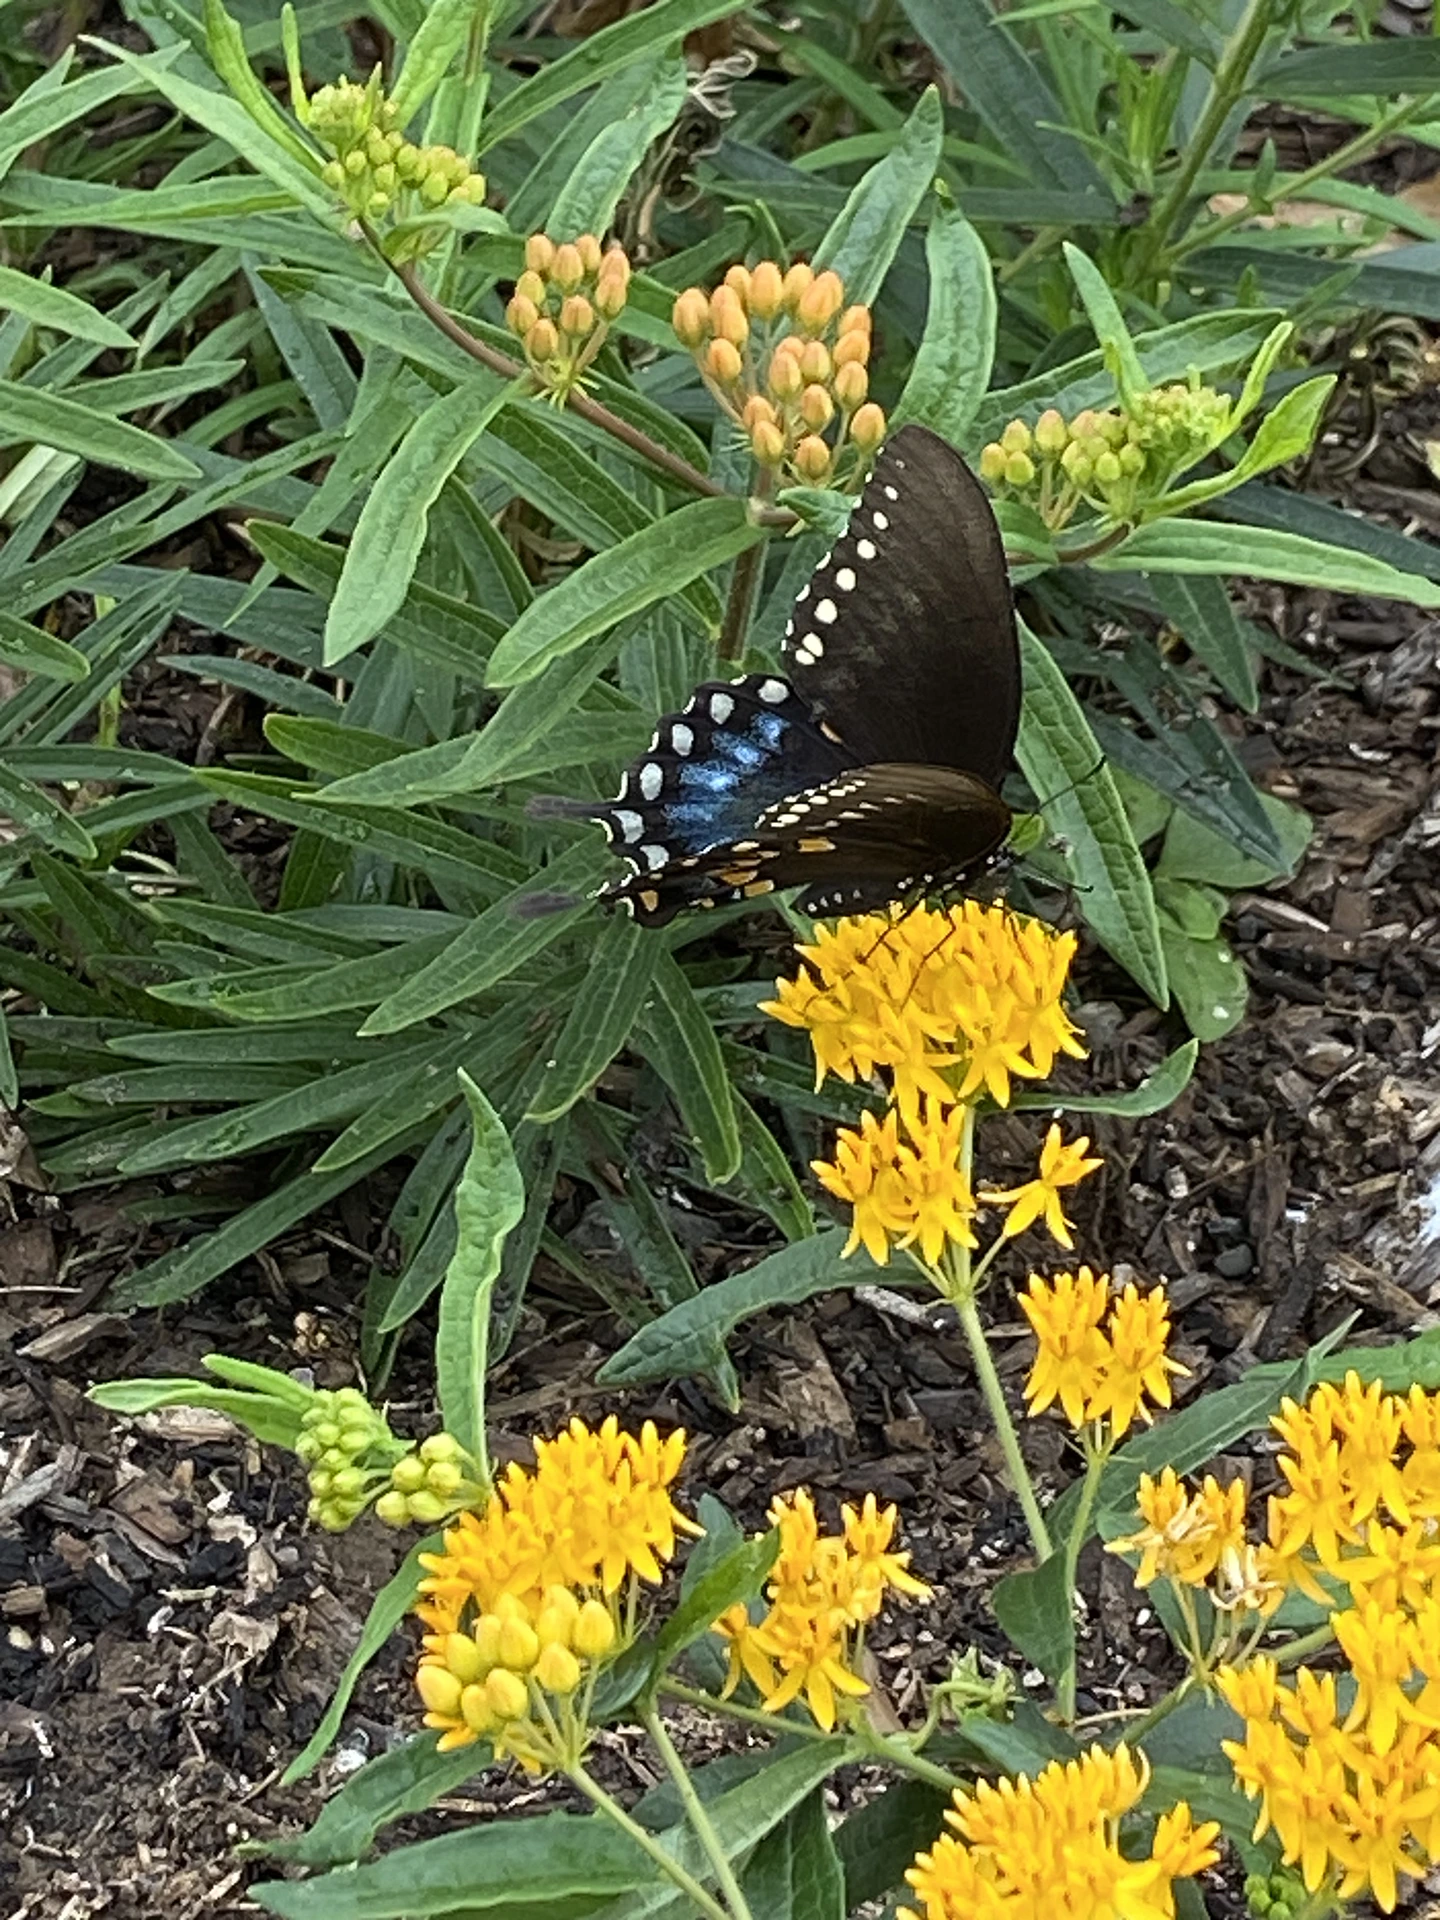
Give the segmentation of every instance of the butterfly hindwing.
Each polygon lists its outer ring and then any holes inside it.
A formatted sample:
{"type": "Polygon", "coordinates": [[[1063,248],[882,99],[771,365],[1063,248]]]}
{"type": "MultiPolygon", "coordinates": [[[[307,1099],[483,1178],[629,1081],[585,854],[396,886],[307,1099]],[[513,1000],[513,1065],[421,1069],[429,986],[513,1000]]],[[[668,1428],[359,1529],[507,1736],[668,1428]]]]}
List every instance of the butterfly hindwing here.
{"type": "Polygon", "coordinates": [[[1015,622],[1002,543],[986,494],[963,460],[943,439],[920,426],[905,426],[886,442],[846,529],[797,599],[787,630],[783,661],[799,695],[835,730],[860,763],[914,763],[959,768],[996,786],[1011,761],[1019,715],[1020,677],[1015,622]]]}

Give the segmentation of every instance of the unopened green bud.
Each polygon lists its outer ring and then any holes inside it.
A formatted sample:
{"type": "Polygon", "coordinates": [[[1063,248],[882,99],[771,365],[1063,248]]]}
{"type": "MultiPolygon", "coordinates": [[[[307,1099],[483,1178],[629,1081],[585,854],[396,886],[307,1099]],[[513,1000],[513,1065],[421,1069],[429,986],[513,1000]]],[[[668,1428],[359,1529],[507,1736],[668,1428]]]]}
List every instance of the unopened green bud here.
{"type": "Polygon", "coordinates": [[[1056,408],[1048,408],[1039,416],[1034,432],[1035,444],[1042,452],[1053,455],[1062,452],[1069,440],[1069,432],[1063,417],[1056,408]]]}
{"type": "Polygon", "coordinates": [[[460,1466],[455,1462],[439,1461],[427,1468],[426,1486],[429,1491],[444,1499],[451,1498],[463,1483],[464,1475],[460,1466]]]}
{"type": "Polygon", "coordinates": [[[1118,456],[1107,449],[1098,456],[1094,463],[1094,478],[1102,485],[1112,484],[1120,479],[1122,470],[1118,456]]]}
{"type": "Polygon", "coordinates": [[[346,1500],[352,1500],[364,1494],[367,1482],[367,1476],[363,1470],[352,1465],[336,1472],[332,1477],[330,1491],[333,1496],[346,1500]]]}
{"type": "Polygon", "coordinates": [[[419,1457],[428,1464],[442,1462],[459,1461],[463,1451],[457,1439],[450,1432],[443,1431],[429,1436],[419,1446],[419,1457]]]}
{"type": "Polygon", "coordinates": [[[368,163],[362,150],[357,148],[350,151],[346,156],[344,162],[345,173],[352,179],[357,179],[366,171],[368,163]]]}
{"type": "Polygon", "coordinates": [[[1144,471],[1146,462],[1145,453],[1140,447],[1132,444],[1127,444],[1120,448],[1117,456],[1122,473],[1131,478],[1137,477],[1144,471]]]}
{"type": "Polygon", "coordinates": [[[374,189],[380,194],[387,197],[394,192],[397,185],[397,174],[393,163],[387,161],[375,166],[372,177],[374,189]]]}
{"type": "Polygon", "coordinates": [[[407,1505],[412,1520],[424,1524],[434,1524],[445,1518],[449,1510],[448,1502],[427,1490],[423,1489],[408,1496],[407,1505]]]}
{"type": "Polygon", "coordinates": [[[382,1524],[396,1528],[404,1527],[410,1524],[409,1504],[404,1494],[392,1489],[380,1495],[374,1504],[373,1510],[382,1524]]]}
{"type": "Polygon", "coordinates": [[[409,1454],[395,1462],[390,1469],[391,1485],[403,1494],[409,1494],[417,1491],[426,1484],[426,1466],[416,1454],[409,1454]]]}
{"type": "Polygon", "coordinates": [[[1061,467],[1076,486],[1082,489],[1089,487],[1093,478],[1093,461],[1079,441],[1072,440],[1060,457],[1061,467]]]}
{"type": "Polygon", "coordinates": [[[443,173],[437,170],[428,172],[419,189],[420,197],[423,204],[430,208],[436,208],[444,203],[449,193],[449,185],[443,173]]]}
{"type": "Polygon", "coordinates": [[[1029,426],[1022,419],[1014,419],[1007,424],[1000,437],[1000,444],[1007,454],[1026,453],[1030,448],[1032,436],[1029,426]]]}
{"type": "Polygon", "coordinates": [[[1027,487],[1034,481],[1036,474],[1034,463],[1028,454],[1022,451],[1014,451],[1007,454],[1005,466],[1005,479],[1008,485],[1019,488],[1027,487]]]}
{"type": "Polygon", "coordinates": [[[449,202],[476,206],[483,204],[486,192],[486,181],[482,174],[470,173],[450,190],[449,202]]]}
{"type": "Polygon", "coordinates": [[[1004,447],[998,442],[991,442],[984,447],[980,455],[979,470],[982,478],[993,484],[1004,481],[1007,457],[1004,447]]]}
{"type": "Polygon", "coordinates": [[[347,181],[347,176],[344,165],[338,160],[332,159],[324,164],[321,170],[321,181],[333,191],[338,191],[344,187],[347,181]]]}

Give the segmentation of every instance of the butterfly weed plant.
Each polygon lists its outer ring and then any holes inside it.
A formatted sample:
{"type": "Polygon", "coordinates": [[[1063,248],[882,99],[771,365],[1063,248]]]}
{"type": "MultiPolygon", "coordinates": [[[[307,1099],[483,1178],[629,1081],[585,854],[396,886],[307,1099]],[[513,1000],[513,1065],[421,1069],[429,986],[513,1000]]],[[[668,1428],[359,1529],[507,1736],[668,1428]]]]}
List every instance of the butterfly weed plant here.
{"type": "MultiPolygon", "coordinates": [[[[126,44],[87,39],[42,71],[20,35],[0,46],[0,426],[0,661],[18,680],[0,715],[1,1084],[58,1189],[175,1177],[194,1232],[111,1289],[116,1305],[183,1300],[358,1188],[386,1210],[359,1311],[371,1398],[215,1356],[216,1384],[132,1382],[99,1390],[119,1410],[199,1398],[296,1455],[319,1523],[430,1527],[380,1601],[325,1726],[296,1766],[314,1766],[375,1646],[414,1612],[423,1736],[362,1771],[293,1854],[320,1877],[266,1888],[273,1911],[842,1913],[896,1889],[914,1913],[1194,1914],[1216,1848],[1239,1854],[1257,1913],[1320,1914],[1368,1894],[1386,1906],[1434,1855],[1431,1401],[1427,1351],[1311,1358],[1166,1412],[1177,1370],[1162,1290],[1077,1263],[1018,1287],[1037,1345],[1028,1404],[1074,1427],[1080,1474],[1054,1501],[1035,1487],[988,1349],[981,1296],[1043,1232],[1071,1254],[1066,1195],[1095,1165],[1082,1115],[1155,1112],[1186,1083],[1194,1037],[1136,1088],[1072,1090],[1082,1037],[1063,1001],[1073,942],[1016,907],[900,905],[811,928],[762,869],[778,833],[821,890],[862,843],[901,887],[893,846],[846,797],[955,823],[1044,811],[1034,856],[1137,988],[1208,1039],[1243,1016],[1245,984],[1221,931],[1228,891],[1293,869],[1307,823],[1247,779],[1219,710],[1254,711],[1266,638],[1229,601],[1231,574],[1436,605],[1435,550],[1275,484],[1312,442],[1334,382],[1304,343],[1351,308],[1440,313],[1431,266],[1361,249],[1412,215],[1344,175],[1400,129],[1433,139],[1437,42],[1373,42],[1367,15],[1281,0],[993,13],[983,0],[809,9],[802,32],[747,0],[662,0],[566,48],[503,0],[383,0],[385,61],[362,71],[319,0],[241,27],[223,7],[131,0],[126,44]],[[961,1318],[1030,1535],[1031,1562],[996,1585],[994,1609],[1042,1699],[961,1648],[920,1712],[883,1712],[866,1631],[947,1571],[908,1566],[901,1517],[867,1499],[835,1519],[795,1489],[755,1540],[681,1479],[683,1436],[573,1424],[500,1476],[485,1448],[485,1372],[514,1332],[542,1248],[608,1299],[628,1335],[609,1383],[693,1372],[737,1400],[726,1336],[748,1314],[902,1268],[961,1318]],[[710,912],[602,918],[593,897],[612,867],[593,827],[535,799],[663,786],[702,726],[752,818],[692,822],[710,912]],[[1071,1604],[1094,1536],[1127,1555],[1176,1645],[1176,1685],[1129,1721],[1089,1712],[1071,1604]],[[597,1811],[480,1827],[355,1867],[377,1829],[492,1763],[566,1777],[597,1811]],[[665,1191],[720,1192],[773,1225],[775,1251],[704,1289],[630,1141],[660,1110],[674,1112],[665,1191]],[[1354,131],[1300,173],[1234,164],[1247,107],[1320,104],[1354,131]],[[853,797],[854,756],[792,682],[839,684],[856,659],[900,707],[853,797]],[[964,704],[933,577],[904,570],[922,549],[984,586],[990,695],[964,704]],[[441,1428],[397,1436],[376,1400],[402,1330],[432,1305],[441,1428]],[[142,703],[158,669],[224,689],[204,754],[172,757],[142,703]],[[670,1786],[622,1809],[592,1772],[593,1733],[618,1724],[648,1737],[670,1786]],[[559,1181],[587,1190],[634,1270],[622,1289],[551,1226],[559,1181]],[[1275,1417],[1283,1482],[1265,1513],[1231,1481],[1187,1478],[1275,1417]],[[773,723],[837,762],[803,790],[760,795],[742,758],[773,723]],[[713,1770],[683,1764],[661,1705],[731,1716],[757,1745],[713,1770]],[[979,1155],[987,1115],[1043,1112],[1033,1179],[1000,1185],[979,1155]],[[979,713],[974,751],[884,784],[949,704],[979,713]],[[805,942],[804,966],[772,989],[736,905],[805,942]],[[856,1760],[893,1784],[832,1829],[823,1783],[856,1760]],[[56,286],[51,237],[84,228],[127,237],[56,286]],[[902,586],[922,596],[908,651],[841,608],[894,606],[902,586]],[[907,446],[949,479],[889,525],[907,446]],[[1296,197],[1343,209],[1347,223],[1296,232],[1255,223],[1296,197]],[[988,515],[960,453],[987,481],[1025,620],[1017,645],[988,515]],[[815,1140],[814,1183],[784,1142],[815,1140]],[[1096,603],[1126,639],[1096,641],[1096,603]]],[[[677,861],[638,838],[632,892],[677,861]]],[[[137,1221],[172,1218],[172,1198],[130,1186],[137,1221]]],[[[631,822],[587,799],[623,851],[631,822]]]]}

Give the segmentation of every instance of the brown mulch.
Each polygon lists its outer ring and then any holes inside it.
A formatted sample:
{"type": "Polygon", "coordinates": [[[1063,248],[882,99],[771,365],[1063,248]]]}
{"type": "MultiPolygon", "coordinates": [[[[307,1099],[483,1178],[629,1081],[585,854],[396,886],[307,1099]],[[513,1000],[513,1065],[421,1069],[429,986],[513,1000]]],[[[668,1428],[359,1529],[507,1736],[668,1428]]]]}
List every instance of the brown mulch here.
{"type": "MultiPolygon", "coordinates": [[[[374,1591],[401,1557],[396,1537],[368,1521],[338,1540],[306,1528],[300,1475],[214,1418],[176,1412],[132,1425],[97,1413],[82,1397],[90,1380],[192,1371],[216,1347],[339,1385],[355,1379],[356,1308],[383,1211],[351,1202],[181,1309],[126,1319],[105,1312],[103,1283],[126,1269],[134,1233],[110,1195],[50,1196],[9,1150],[16,1170],[0,1194],[0,1900],[6,1920],[176,1919],[249,1913],[244,1887],[273,1870],[235,1853],[237,1843],[296,1833],[357,1765],[407,1738],[417,1724],[403,1636],[368,1671],[337,1746],[312,1778],[286,1790],[278,1777],[318,1721],[374,1591]]],[[[1260,716],[1232,727],[1263,784],[1313,813],[1318,834],[1295,879],[1238,899],[1230,928],[1252,982],[1251,1016],[1239,1031],[1203,1051],[1194,1083],[1169,1112],[1140,1123],[1096,1122],[1105,1173],[1079,1194],[1080,1247],[1092,1260],[1169,1280],[1192,1394],[1357,1320],[1350,1341],[1392,1341],[1433,1325],[1440,1275],[1440,793],[1436,762],[1440,621],[1410,608],[1264,590],[1254,601],[1284,639],[1344,684],[1271,667],[1260,716]]],[[[895,1617],[879,1644],[879,1677],[904,1714],[962,1646],[1001,1653],[986,1594],[1026,1549],[961,1339],[952,1329],[918,1333],[902,1302],[841,1294],[746,1326],[734,1347],[745,1403],[733,1419],[692,1381],[618,1402],[692,1434],[690,1488],[711,1490],[752,1526],[777,1488],[807,1483],[828,1503],[871,1490],[900,1504],[917,1567],[937,1588],[930,1606],[895,1617]]],[[[543,1264],[520,1335],[491,1388],[502,1450],[522,1451],[526,1434],[618,1403],[587,1384],[620,1335],[562,1273],[543,1264]]],[[[1132,1084],[1184,1035],[1093,951],[1076,969],[1096,1085],[1132,1084]]],[[[1437,532],[1421,454],[1433,406],[1422,400],[1389,416],[1382,454],[1344,484],[1367,508],[1437,532]]],[[[1106,1640],[1107,1703],[1147,1698],[1165,1655],[1109,1581],[1094,1617],[1106,1640]]],[[[396,1428],[426,1429],[426,1333],[415,1330],[390,1388],[396,1428]]],[[[698,1219],[701,1270],[734,1264],[739,1220],[715,1205],[698,1219]]],[[[1005,1285],[990,1301],[1003,1372],[1018,1385],[1026,1352],[1005,1285]]],[[[535,1806],[533,1786],[487,1776],[462,1807],[535,1806]]],[[[1070,1472],[1058,1431],[1041,1422],[1026,1434],[1039,1468],[1058,1483],[1070,1472]]],[[[604,1740],[601,1763],[623,1793],[649,1782],[622,1739],[604,1740]]],[[[1003,1118],[985,1136],[1001,1156],[1034,1152],[1031,1123],[1003,1118]]],[[[714,1730],[689,1729],[702,1754],[714,1730]]],[[[442,1812],[404,1829],[434,1831],[442,1812]]]]}

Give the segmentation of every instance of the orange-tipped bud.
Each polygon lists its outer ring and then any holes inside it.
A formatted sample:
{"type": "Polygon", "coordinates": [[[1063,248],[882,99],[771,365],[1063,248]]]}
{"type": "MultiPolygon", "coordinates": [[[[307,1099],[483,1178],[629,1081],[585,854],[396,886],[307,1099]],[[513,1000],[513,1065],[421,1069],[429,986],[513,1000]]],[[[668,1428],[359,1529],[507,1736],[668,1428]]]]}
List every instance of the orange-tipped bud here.
{"type": "Polygon", "coordinates": [[[801,439],[794,451],[793,464],[797,472],[805,479],[817,484],[829,477],[831,464],[830,449],[822,438],[815,434],[810,434],[801,439]]]}
{"type": "Polygon", "coordinates": [[[737,263],[728,268],[724,277],[724,285],[734,292],[743,306],[748,306],[750,289],[750,271],[742,264],[737,263]]]}
{"type": "Polygon", "coordinates": [[[833,360],[837,367],[852,364],[867,366],[870,355],[871,343],[869,334],[858,328],[841,333],[833,351],[833,360]]]}
{"type": "Polygon", "coordinates": [[[850,423],[850,437],[862,451],[869,451],[879,446],[885,437],[886,419],[882,408],[874,402],[868,402],[856,411],[850,423]]]}
{"type": "Polygon", "coordinates": [[[743,407],[741,417],[743,423],[747,429],[752,429],[757,425],[763,423],[775,423],[777,419],[775,407],[764,395],[752,394],[743,407]]]}
{"type": "Polygon", "coordinates": [[[1042,452],[1053,454],[1063,451],[1069,440],[1069,432],[1063,417],[1056,408],[1048,408],[1040,415],[1035,428],[1035,442],[1042,452]]]}
{"type": "Polygon", "coordinates": [[[788,351],[778,350],[771,357],[767,378],[770,391],[778,400],[787,401],[797,398],[805,383],[798,356],[788,351]]]}
{"type": "Polygon", "coordinates": [[[555,245],[545,233],[537,232],[529,237],[525,244],[525,265],[528,270],[543,276],[548,274],[552,267],[556,250],[555,245]]]}
{"type": "Polygon", "coordinates": [[[851,412],[866,400],[868,392],[868,376],[864,367],[854,361],[837,367],[832,384],[832,389],[837,402],[846,413],[851,412]]]}
{"type": "Polygon", "coordinates": [[[549,278],[565,293],[573,292],[580,286],[585,274],[584,264],[578,247],[572,243],[563,243],[556,247],[549,278]]]}
{"type": "Polygon", "coordinates": [[[858,330],[868,335],[872,332],[872,314],[868,305],[856,304],[845,310],[840,319],[838,332],[843,334],[858,330]]]}
{"type": "Polygon", "coordinates": [[[803,262],[798,262],[787,271],[782,281],[782,304],[789,313],[794,314],[803,295],[813,282],[815,277],[813,268],[803,262]]]}
{"type": "Polygon", "coordinates": [[[805,343],[799,357],[800,369],[807,383],[823,383],[829,380],[831,373],[831,359],[828,351],[820,340],[812,340],[805,343]]]}
{"type": "Polygon", "coordinates": [[[781,305],[783,286],[783,277],[777,263],[766,260],[758,263],[749,273],[748,302],[750,312],[756,317],[767,321],[773,317],[781,305]]]}
{"type": "Polygon", "coordinates": [[[571,294],[562,303],[559,319],[560,330],[573,338],[585,338],[593,331],[596,317],[592,303],[582,295],[571,294]]]}
{"type": "Polygon", "coordinates": [[[539,317],[535,302],[517,293],[506,306],[506,324],[518,338],[525,338],[539,317]]]}
{"type": "Polygon", "coordinates": [[[800,297],[795,308],[797,320],[805,331],[817,335],[825,330],[842,308],[844,295],[843,283],[833,270],[826,270],[818,275],[800,297]]]}
{"type": "Polygon", "coordinates": [[[723,387],[732,385],[740,379],[743,368],[743,363],[737,347],[726,339],[716,339],[711,341],[705,356],[705,370],[715,382],[723,387]]]}
{"type": "Polygon", "coordinates": [[[531,328],[524,342],[527,355],[532,362],[542,365],[555,358],[559,347],[559,335],[554,323],[547,317],[542,316],[531,328]]]}
{"type": "Polygon", "coordinates": [[[628,292],[629,264],[622,255],[606,255],[595,285],[594,303],[598,311],[607,319],[613,319],[625,308],[628,292]],[[611,266],[611,259],[616,259],[616,265],[611,266]]]}
{"type": "Polygon", "coordinates": [[[727,284],[714,289],[709,302],[710,329],[716,338],[723,339],[738,347],[748,339],[749,327],[744,308],[737,294],[727,284]]]}
{"type": "Polygon", "coordinates": [[[700,288],[691,287],[682,292],[677,298],[672,309],[672,327],[682,345],[693,350],[701,345],[708,334],[709,322],[709,300],[700,288]]]}
{"type": "Polygon", "coordinates": [[[527,299],[539,309],[543,309],[547,295],[546,282],[538,271],[528,269],[519,276],[515,286],[515,296],[527,299]]]}
{"type": "Polygon", "coordinates": [[[594,275],[599,269],[602,258],[602,251],[600,241],[594,234],[586,233],[579,236],[575,243],[586,275],[594,275]]]}
{"type": "Polygon", "coordinates": [[[785,436],[780,426],[772,421],[759,421],[752,427],[750,437],[752,453],[759,464],[766,467],[778,467],[783,460],[785,449],[785,436]]]}
{"type": "Polygon", "coordinates": [[[834,403],[828,388],[819,384],[806,385],[801,396],[799,409],[803,422],[815,432],[820,432],[830,423],[834,413],[834,403]]]}

